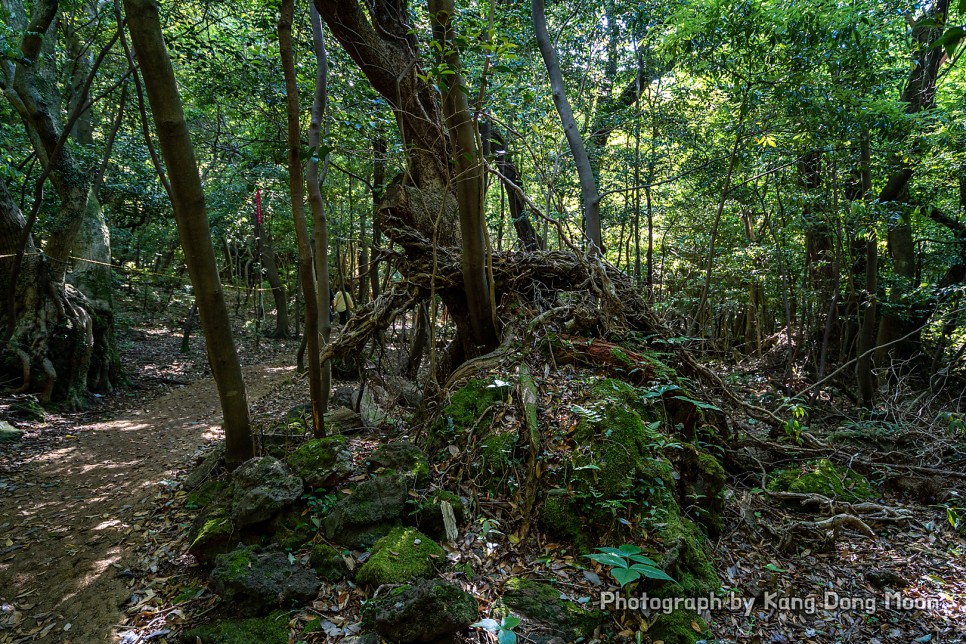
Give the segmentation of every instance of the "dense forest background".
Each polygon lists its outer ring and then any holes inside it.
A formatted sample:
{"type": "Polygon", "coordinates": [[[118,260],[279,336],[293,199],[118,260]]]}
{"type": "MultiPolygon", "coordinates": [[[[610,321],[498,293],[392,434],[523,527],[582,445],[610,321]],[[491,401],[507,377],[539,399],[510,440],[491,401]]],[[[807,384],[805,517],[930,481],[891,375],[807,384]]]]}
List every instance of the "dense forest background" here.
{"type": "MultiPolygon", "coordinates": [[[[716,3],[556,4],[549,9],[552,42],[596,186],[604,258],[632,278],[680,340],[713,352],[761,354],[778,346],[791,392],[826,376],[875,346],[873,367],[898,375],[918,362],[933,386],[942,386],[963,358],[961,284],[964,270],[962,68],[955,63],[962,31],[946,3],[716,3]]],[[[109,263],[111,285],[185,284],[184,260],[159,169],[164,161],[144,140],[153,130],[142,84],[117,29],[118,14],[110,4],[63,5],[29,61],[20,44],[32,6],[7,3],[4,8],[3,176],[7,219],[15,207],[29,219],[33,246],[51,258],[54,282],[66,276],[107,312],[110,298],[82,285],[109,263]],[[45,159],[59,143],[62,150],[49,170],[45,159]],[[44,191],[41,176],[55,181],[44,191]]],[[[271,288],[266,308],[277,311],[276,336],[298,331],[298,252],[288,187],[286,93],[277,37],[277,4],[178,3],[161,8],[163,23],[203,181],[219,274],[239,300],[271,288]]],[[[566,248],[586,230],[577,169],[551,98],[551,86],[537,49],[528,5],[460,6],[454,26],[468,101],[488,168],[483,210],[489,250],[566,248]]],[[[327,105],[317,146],[302,141],[301,159],[324,165],[321,188],[333,284],[344,279],[363,306],[396,278],[372,205],[407,162],[391,107],[333,38],[322,35],[327,59],[327,105]]],[[[296,13],[295,57],[303,133],[307,131],[317,72],[308,11],[296,13]]],[[[425,7],[408,7],[423,82],[443,88],[453,68],[434,56],[425,7]]],[[[19,330],[6,355],[10,367],[19,341],[28,343],[34,389],[55,380],[42,372],[43,339],[26,340],[19,330]]],[[[58,396],[79,398],[73,366],[56,364],[58,396]]],[[[96,366],[85,384],[102,391],[117,379],[113,367],[96,366]]],[[[4,236],[4,276],[24,239],[13,232],[4,236]]],[[[832,381],[869,403],[852,369],[832,381]]],[[[3,311],[11,339],[13,321],[10,305],[3,311]]],[[[109,313],[93,317],[109,326],[109,313]]]]}

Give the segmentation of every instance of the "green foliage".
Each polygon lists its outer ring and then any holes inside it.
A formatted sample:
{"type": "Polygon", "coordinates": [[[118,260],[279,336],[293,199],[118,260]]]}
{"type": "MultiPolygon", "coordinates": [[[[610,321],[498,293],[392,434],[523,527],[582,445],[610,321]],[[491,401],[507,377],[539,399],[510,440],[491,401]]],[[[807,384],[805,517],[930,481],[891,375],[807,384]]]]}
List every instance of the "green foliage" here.
{"type": "Polygon", "coordinates": [[[617,548],[607,547],[597,548],[598,553],[584,556],[594,561],[610,567],[610,573],[622,588],[627,585],[643,578],[675,582],[675,580],[660,569],[654,560],[642,554],[642,549],[632,544],[625,544],[617,548]]]}
{"type": "Polygon", "coordinates": [[[481,620],[471,625],[474,628],[480,628],[496,635],[498,644],[516,644],[517,636],[512,630],[521,623],[521,619],[512,615],[506,615],[499,621],[489,618],[481,620]]]}

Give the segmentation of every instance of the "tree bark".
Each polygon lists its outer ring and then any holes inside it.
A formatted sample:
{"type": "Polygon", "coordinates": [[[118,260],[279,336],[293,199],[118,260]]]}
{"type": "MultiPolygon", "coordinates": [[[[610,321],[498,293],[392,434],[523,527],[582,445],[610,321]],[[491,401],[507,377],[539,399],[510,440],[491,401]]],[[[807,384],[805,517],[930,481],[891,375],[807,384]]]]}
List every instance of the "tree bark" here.
{"type": "Polygon", "coordinates": [[[591,164],[583,140],[579,131],[567,96],[566,89],[555,50],[547,29],[543,0],[532,0],[532,13],[537,42],[550,79],[553,100],[559,116],[575,162],[580,182],[584,215],[584,232],[593,253],[603,253],[599,204],[600,200],[591,164]]]}
{"type": "Polygon", "coordinates": [[[304,209],[304,185],[301,161],[300,109],[292,39],[292,30],[294,10],[294,0],[282,0],[278,29],[278,34],[286,92],[286,105],[288,140],[288,167],[293,216],[299,251],[299,266],[305,303],[305,333],[308,355],[308,375],[314,432],[317,438],[324,437],[323,417],[325,412],[320,355],[319,326],[319,310],[317,284],[304,209]]]}
{"type": "Polygon", "coordinates": [[[467,305],[470,335],[468,345],[472,350],[468,357],[489,352],[498,346],[499,342],[490,300],[490,286],[485,269],[486,253],[483,213],[483,188],[484,176],[480,146],[469,107],[452,20],[454,9],[453,0],[429,0],[428,4],[431,17],[434,39],[442,45],[444,54],[439,57],[453,74],[441,77],[444,116],[452,149],[452,158],[455,171],[454,180],[459,210],[459,220],[462,243],[462,273],[467,305]]]}
{"type": "MultiPolygon", "coordinates": [[[[255,229],[257,252],[272,293],[276,308],[276,328],[272,334],[274,338],[287,338],[289,327],[286,290],[279,274],[270,226],[265,224],[259,224],[256,219],[255,229]]],[[[259,279],[259,289],[261,284],[259,279]]]]}
{"type": "MultiPolygon", "coordinates": [[[[310,159],[307,169],[308,193],[313,220],[315,273],[317,280],[315,287],[319,331],[323,347],[330,342],[332,321],[329,312],[329,281],[327,220],[321,187],[327,173],[328,156],[320,151],[322,127],[327,107],[328,62],[320,16],[313,5],[310,10],[313,38],[313,47],[316,59],[316,84],[312,107],[308,138],[309,147],[316,149],[323,170],[319,171],[318,164],[310,159]]],[[[331,389],[331,361],[327,360],[320,364],[321,371],[320,378],[321,396],[320,403],[323,413],[327,410],[331,389]]],[[[322,434],[325,433],[323,416],[318,422],[322,423],[322,434]]]]}
{"type": "Polygon", "coordinates": [[[176,81],[162,33],[156,0],[125,0],[124,4],[133,45],[143,76],[172,190],[172,203],[188,270],[197,301],[206,342],[209,362],[215,380],[224,417],[226,441],[226,460],[230,463],[239,463],[254,456],[246,392],[212,246],[204,195],[176,81]]]}

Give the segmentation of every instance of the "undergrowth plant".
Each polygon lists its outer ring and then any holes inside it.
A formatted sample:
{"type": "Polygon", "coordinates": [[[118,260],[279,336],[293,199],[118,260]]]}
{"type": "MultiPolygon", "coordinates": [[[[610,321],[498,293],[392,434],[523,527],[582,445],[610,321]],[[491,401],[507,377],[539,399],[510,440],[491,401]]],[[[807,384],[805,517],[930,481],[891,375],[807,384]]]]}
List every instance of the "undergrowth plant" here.
{"type": "Polygon", "coordinates": [[[597,548],[597,553],[584,556],[590,559],[610,567],[610,573],[622,588],[628,584],[643,578],[677,582],[660,568],[654,560],[642,554],[642,549],[632,544],[624,544],[617,548],[609,547],[597,548]]]}

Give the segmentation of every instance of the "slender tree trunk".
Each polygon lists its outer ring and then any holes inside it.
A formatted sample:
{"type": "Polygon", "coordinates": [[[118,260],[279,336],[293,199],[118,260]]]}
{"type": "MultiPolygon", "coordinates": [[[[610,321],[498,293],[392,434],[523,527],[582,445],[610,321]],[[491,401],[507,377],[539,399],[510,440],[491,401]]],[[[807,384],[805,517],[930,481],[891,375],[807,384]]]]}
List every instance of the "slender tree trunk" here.
{"type": "Polygon", "coordinates": [[[305,305],[305,332],[308,355],[308,374],[313,423],[316,438],[324,436],[323,416],[325,411],[320,358],[319,325],[319,310],[316,278],[304,209],[304,184],[301,160],[300,110],[292,38],[294,0],[282,0],[278,29],[278,33],[286,91],[286,109],[288,129],[288,167],[293,216],[299,251],[299,271],[302,281],[303,297],[305,305]]]}
{"type": "MultiPolygon", "coordinates": [[[[381,231],[378,221],[378,209],[383,193],[386,177],[386,144],[384,139],[378,137],[373,140],[373,175],[372,190],[373,206],[372,229],[372,245],[376,253],[381,244],[381,231]]],[[[371,261],[369,268],[371,286],[373,299],[378,299],[381,289],[378,259],[374,256],[371,261]]]]}
{"type": "Polygon", "coordinates": [[[131,36],[150,102],[163,157],[170,174],[174,212],[190,277],[197,301],[206,342],[209,362],[215,380],[224,417],[226,440],[226,461],[237,464],[253,456],[246,392],[212,246],[204,195],[176,81],[162,34],[157,4],[154,0],[125,0],[124,4],[131,36]]]}
{"type": "Polygon", "coordinates": [[[562,123],[577,169],[580,182],[584,215],[584,232],[593,253],[603,252],[599,206],[600,200],[591,164],[583,140],[577,127],[567,94],[555,49],[548,33],[543,0],[532,0],[532,13],[537,42],[550,79],[553,100],[562,123]]]}
{"type": "Polygon", "coordinates": [[[274,338],[287,338],[289,327],[286,290],[279,274],[270,226],[266,224],[259,224],[256,220],[255,229],[257,251],[274,299],[276,311],[276,328],[272,334],[274,338]]]}
{"type": "MultiPolygon", "coordinates": [[[[315,288],[319,330],[323,345],[328,344],[331,336],[332,321],[329,314],[329,294],[328,239],[327,220],[321,186],[327,174],[329,156],[318,154],[323,167],[320,173],[317,163],[310,160],[307,170],[308,191],[313,220],[315,270],[317,281],[315,288]]],[[[313,38],[313,47],[316,58],[316,84],[312,107],[308,138],[309,147],[320,151],[322,124],[327,109],[327,90],[328,64],[321,19],[313,5],[310,10],[313,38]]],[[[331,361],[327,360],[321,364],[321,405],[323,413],[327,410],[331,388],[331,361]]],[[[324,435],[324,417],[320,421],[324,435]]]]}

